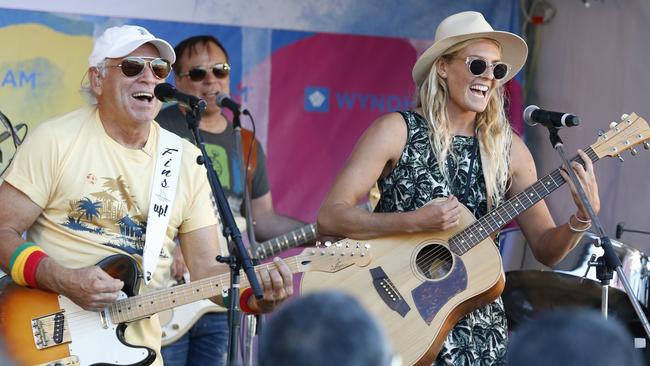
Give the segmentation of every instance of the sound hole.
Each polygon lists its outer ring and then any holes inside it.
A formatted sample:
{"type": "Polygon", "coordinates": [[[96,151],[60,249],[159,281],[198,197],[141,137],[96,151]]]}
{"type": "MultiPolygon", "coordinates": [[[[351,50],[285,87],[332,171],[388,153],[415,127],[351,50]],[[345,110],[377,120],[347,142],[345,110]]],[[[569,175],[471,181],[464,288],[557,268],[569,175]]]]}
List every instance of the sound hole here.
{"type": "Polygon", "coordinates": [[[445,246],[437,244],[433,244],[425,247],[416,255],[416,266],[423,275],[429,279],[439,279],[447,275],[451,270],[453,262],[453,258],[451,252],[445,246]]]}

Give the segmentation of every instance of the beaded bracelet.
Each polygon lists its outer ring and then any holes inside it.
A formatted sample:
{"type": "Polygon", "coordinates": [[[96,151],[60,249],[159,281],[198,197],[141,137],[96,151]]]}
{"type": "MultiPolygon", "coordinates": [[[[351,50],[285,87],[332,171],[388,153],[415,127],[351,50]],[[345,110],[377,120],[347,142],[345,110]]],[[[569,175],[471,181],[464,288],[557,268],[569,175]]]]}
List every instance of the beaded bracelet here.
{"type": "Polygon", "coordinates": [[[13,252],[9,265],[9,271],[12,278],[15,283],[22,286],[30,286],[28,287],[38,288],[38,285],[36,281],[36,271],[39,264],[47,255],[42,249],[42,248],[31,242],[25,242],[13,252]]]}
{"type": "Polygon", "coordinates": [[[574,217],[579,223],[587,224],[589,225],[584,228],[580,229],[574,228],[571,224],[571,217],[569,219],[567,223],[568,227],[572,232],[576,233],[580,233],[584,232],[590,228],[592,224],[591,221],[586,222],[577,218],[577,217],[575,214],[571,216],[574,217]]]}

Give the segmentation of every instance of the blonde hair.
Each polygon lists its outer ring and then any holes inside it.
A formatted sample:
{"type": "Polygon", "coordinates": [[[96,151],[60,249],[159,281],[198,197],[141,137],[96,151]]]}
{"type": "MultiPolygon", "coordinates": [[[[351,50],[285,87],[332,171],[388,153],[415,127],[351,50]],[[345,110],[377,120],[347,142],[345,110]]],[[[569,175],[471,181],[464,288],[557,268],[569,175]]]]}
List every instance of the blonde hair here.
{"type": "MultiPolygon", "coordinates": [[[[476,122],[476,132],[479,139],[482,151],[488,159],[482,162],[486,188],[492,194],[489,198],[495,206],[499,204],[507,189],[510,176],[509,166],[510,162],[510,148],[512,141],[512,130],[504,109],[504,100],[503,89],[500,84],[490,96],[486,109],[482,113],[477,113],[476,122]]],[[[451,148],[452,140],[451,127],[447,109],[449,98],[449,93],[446,81],[438,75],[437,70],[439,63],[451,60],[461,51],[471,44],[485,39],[466,40],[451,47],[435,60],[427,76],[417,91],[416,107],[421,107],[425,118],[429,124],[429,130],[430,141],[443,177],[450,186],[451,180],[448,170],[443,168],[448,155],[457,158],[451,148]]],[[[496,44],[500,50],[500,45],[496,41],[490,40],[496,44]]]]}

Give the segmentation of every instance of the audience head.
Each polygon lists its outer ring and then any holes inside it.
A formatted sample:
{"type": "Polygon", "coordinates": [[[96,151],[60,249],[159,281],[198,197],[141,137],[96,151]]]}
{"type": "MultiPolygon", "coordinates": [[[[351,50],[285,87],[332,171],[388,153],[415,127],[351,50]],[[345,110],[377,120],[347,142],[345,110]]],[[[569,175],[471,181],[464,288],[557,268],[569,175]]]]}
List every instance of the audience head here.
{"type": "Polygon", "coordinates": [[[615,318],[604,319],[600,313],[589,310],[560,310],[543,313],[523,324],[513,332],[508,348],[507,361],[508,366],[546,366],[550,365],[591,366],[609,366],[614,365],[641,366],[641,351],[634,348],[634,339],[620,323],[615,318]]]}
{"type": "Polygon", "coordinates": [[[341,366],[391,366],[392,354],[388,339],[378,322],[352,297],[341,292],[320,292],[298,298],[285,305],[272,315],[261,335],[259,353],[259,366],[281,365],[288,366],[330,365],[341,366]]]}

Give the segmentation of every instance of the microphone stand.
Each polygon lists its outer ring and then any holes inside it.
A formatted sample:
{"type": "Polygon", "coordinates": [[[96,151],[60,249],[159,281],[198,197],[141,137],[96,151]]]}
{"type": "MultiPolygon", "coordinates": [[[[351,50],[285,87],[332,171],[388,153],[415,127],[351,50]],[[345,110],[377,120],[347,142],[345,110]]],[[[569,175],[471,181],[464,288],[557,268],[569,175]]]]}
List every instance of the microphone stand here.
{"type": "MultiPolygon", "coordinates": [[[[251,196],[249,190],[248,170],[247,158],[252,155],[245,156],[241,135],[240,111],[233,108],[233,124],[235,147],[240,165],[240,173],[243,189],[242,194],[245,213],[244,217],[246,222],[246,231],[249,243],[252,248],[256,248],[257,244],[254,232],[254,223],[252,213],[252,209],[251,196]]],[[[253,361],[253,338],[255,334],[254,330],[256,327],[257,316],[254,314],[244,314],[243,355],[244,365],[251,366],[253,361]]],[[[251,151],[255,148],[255,141],[253,140],[250,147],[251,151]]],[[[248,112],[244,110],[244,115],[248,112]]]]}
{"type": "Polygon", "coordinates": [[[242,241],[241,234],[235,223],[233,215],[219,179],[215,172],[211,161],[205,149],[205,144],[199,129],[200,116],[207,104],[203,101],[186,112],[186,121],[193,134],[198,147],[202,155],[197,158],[197,164],[204,164],[210,186],[216,202],[219,213],[223,223],[223,236],[228,240],[234,242],[233,250],[230,256],[224,257],[220,255],[216,258],[219,262],[228,264],[231,272],[231,284],[229,296],[230,301],[229,312],[229,338],[228,365],[233,366],[237,364],[236,357],[238,350],[238,336],[240,329],[239,289],[240,285],[239,278],[241,269],[243,269],[257,299],[263,298],[263,292],[257,279],[251,259],[242,241]]]}
{"type": "Polygon", "coordinates": [[[634,295],[628,280],[622,268],[622,264],[615,252],[611,244],[610,238],[605,235],[605,232],[586,195],[583,188],[565,155],[562,147],[563,143],[558,134],[558,129],[553,127],[548,127],[551,144],[561,157],[567,173],[575,186],[581,201],[588,213],[596,230],[599,237],[595,243],[596,246],[600,245],[604,251],[603,255],[597,259],[595,263],[589,263],[597,266],[597,276],[602,283],[601,304],[601,312],[605,319],[607,319],[608,311],[608,294],[609,280],[613,278],[613,270],[615,270],[619,278],[623,284],[627,295],[636,313],[642,324],[648,338],[650,338],[650,325],[635,296],[634,295]]]}
{"type": "Polygon", "coordinates": [[[621,229],[621,233],[626,232],[637,233],[639,234],[650,235],[650,232],[646,231],[639,230],[633,229],[621,229]]]}

